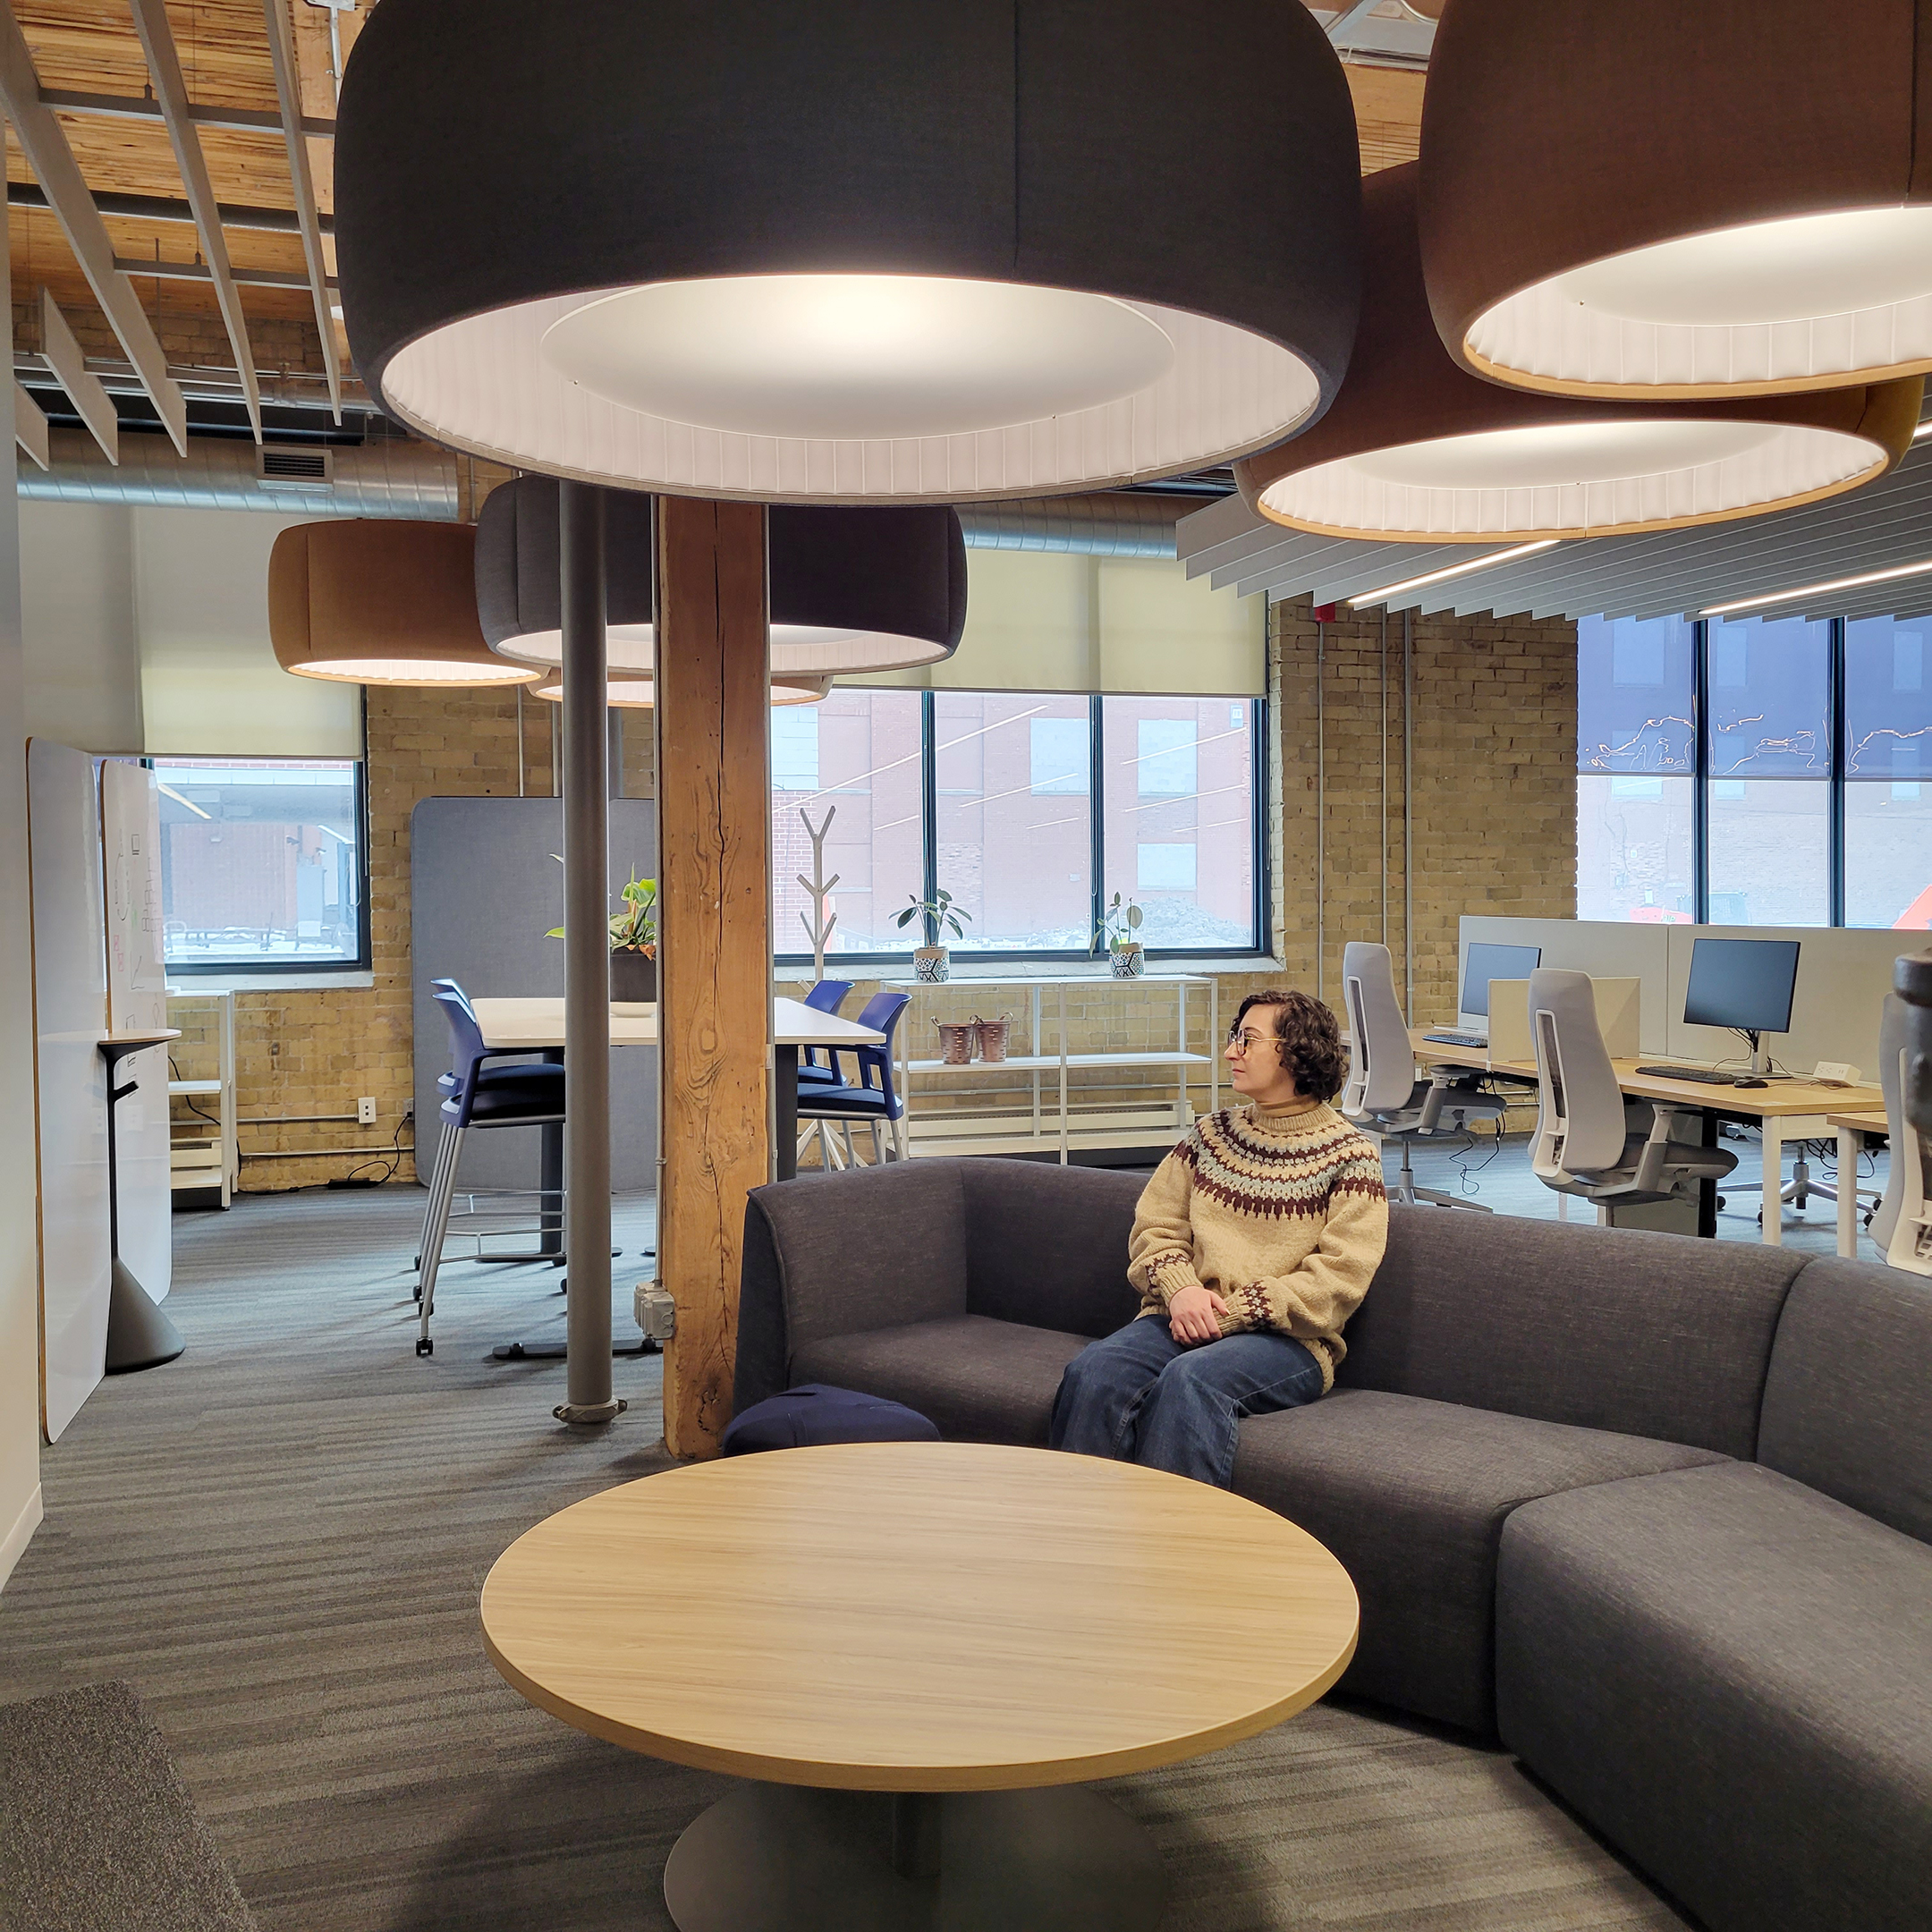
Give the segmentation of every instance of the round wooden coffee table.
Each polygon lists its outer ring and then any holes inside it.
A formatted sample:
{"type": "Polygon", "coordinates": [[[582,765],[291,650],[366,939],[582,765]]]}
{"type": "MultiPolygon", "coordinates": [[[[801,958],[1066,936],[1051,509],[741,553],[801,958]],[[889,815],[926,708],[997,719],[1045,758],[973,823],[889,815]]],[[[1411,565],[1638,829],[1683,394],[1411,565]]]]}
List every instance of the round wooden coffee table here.
{"type": "Polygon", "coordinates": [[[578,1729],[663,1759],[756,1779],[703,1814],[680,1839],[665,1868],[665,1901],[681,1932],[885,1932],[887,1928],[1130,1932],[1158,1922],[1166,1885],[1158,1853],[1135,1822],[1079,1782],[1175,1763],[1257,1734],[1306,1707],[1336,1682],[1355,1649],[1359,1604],[1346,1572],[1319,1543],[1272,1512],[1215,1488],[1131,1465],[1033,1450],[958,1444],[877,1444],[792,1450],[688,1466],[619,1487],[569,1507],[521,1536],[492,1567],[480,1600],[487,1649],[498,1670],[525,1698],[578,1729]]]}

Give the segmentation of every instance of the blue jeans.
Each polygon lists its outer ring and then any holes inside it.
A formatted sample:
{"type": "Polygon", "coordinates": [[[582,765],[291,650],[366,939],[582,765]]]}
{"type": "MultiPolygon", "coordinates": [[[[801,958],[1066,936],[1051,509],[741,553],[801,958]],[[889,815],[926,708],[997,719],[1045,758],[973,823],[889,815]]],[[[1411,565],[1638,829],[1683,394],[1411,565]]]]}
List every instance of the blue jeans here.
{"type": "Polygon", "coordinates": [[[1084,1349],[1067,1367],[1053,1406],[1048,1446],[1160,1469],[1224,1488],[1231,1485],[1240,1419],[1313,1402],[1324,1393],[1321,1366],[1304,1343],[1274,1331],[1242,1332],[1205,1343],[1178,1343],[1163,1317],[1142,1317],[1084,1349]]]}

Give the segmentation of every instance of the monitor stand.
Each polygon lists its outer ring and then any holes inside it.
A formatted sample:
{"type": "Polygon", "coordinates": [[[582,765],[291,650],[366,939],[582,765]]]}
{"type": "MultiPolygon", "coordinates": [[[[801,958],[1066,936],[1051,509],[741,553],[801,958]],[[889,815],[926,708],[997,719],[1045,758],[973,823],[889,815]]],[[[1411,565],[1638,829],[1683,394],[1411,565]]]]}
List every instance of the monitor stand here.
{"type": "Polygon", "coordinates": [[[1749,1071],[1750,1078],[1784,1079],[1792,1076],[1774,1072],[1770,1053],[1761,1045],[1762,1035],[1755,1030],[1743,1030],[1751,1049],[1749,1071]]]}

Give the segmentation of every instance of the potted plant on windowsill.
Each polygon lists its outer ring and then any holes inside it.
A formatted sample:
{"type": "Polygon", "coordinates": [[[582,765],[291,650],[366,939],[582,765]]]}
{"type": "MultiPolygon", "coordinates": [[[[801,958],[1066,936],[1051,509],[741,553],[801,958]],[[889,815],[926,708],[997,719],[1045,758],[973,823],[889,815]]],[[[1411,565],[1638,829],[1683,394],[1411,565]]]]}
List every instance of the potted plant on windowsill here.
{"type": "Polygon", "coordinates": [[[921,919],[927,944],[913,952],[915,979],[926,983],[943,983],[950,979],[949,953],[940,936],[947,929],[955,936],[963,937],[962,920],[970,920],[971,915],[957,905],[950,891],[941,886],[931,902],[911,895],[908,905],[896,917],[896,925],[902,929],[916,917],[921,919]]]}
{"type": "MultiPolygon", "coordinates": [[[[653,1006],[658,998],[657,975],[657,881],[639,877],[634,872],[622,890],[623,909],[610,916],[608,926],[610,1001],[614,1008],[653,1006]]],[[[563,938],[564,928],[552,928],[546,936],[563,938]]]]}
{"type": "Polygon", "coordinates": [[[1089,952],[1105,941],[1108,948],[1112,975],[1118,979],[1143,977],[1145,970],[1144,945],[1131,936],[1142,926],[1144,915],[1141,907],[1131,902],[1123,902],[1122,894],[1116,892],[1096,929],[1089,952]]]}

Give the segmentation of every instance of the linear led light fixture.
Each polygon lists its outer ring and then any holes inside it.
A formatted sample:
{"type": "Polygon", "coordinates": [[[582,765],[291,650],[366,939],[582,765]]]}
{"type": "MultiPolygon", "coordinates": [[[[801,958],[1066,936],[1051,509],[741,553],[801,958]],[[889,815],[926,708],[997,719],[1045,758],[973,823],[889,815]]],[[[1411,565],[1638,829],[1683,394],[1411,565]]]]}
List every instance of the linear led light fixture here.
{"type": "Polygon", "coordinates": [[[1463,563],[1397,582],[1347,600],[1352,609],[1382,603],[1400,594],[1453,579],[1553,547],[1560,539],[1552,538],[1537,540],[1488,554],[1463,563]]]}
{"type": "Polygon", "coordinates": [[[1932,433],[1932,418],[1920,422],[1913,431],[1912,441],[1916,443],[1932,433]]]}
{"type": "Polygon", "coordinates": [[[1819,595],[1931,573],[1932,560],[1812,584],[1704,608],[1699,614],[1704,617],[1722,617],[1743,611],[1808,598],[1819,595]]]}

